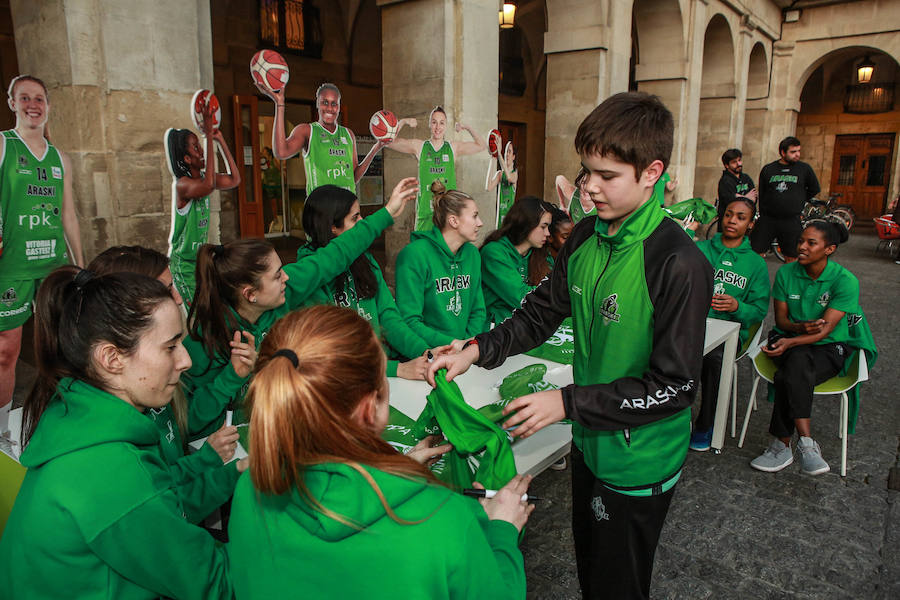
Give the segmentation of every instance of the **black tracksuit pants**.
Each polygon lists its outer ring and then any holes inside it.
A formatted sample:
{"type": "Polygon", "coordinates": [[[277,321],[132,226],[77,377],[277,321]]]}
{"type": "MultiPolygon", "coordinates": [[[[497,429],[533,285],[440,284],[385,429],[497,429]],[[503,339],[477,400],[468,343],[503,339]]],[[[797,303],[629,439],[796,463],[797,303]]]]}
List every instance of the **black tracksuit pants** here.
{"type": "Polygon", "coordinates": [[[724,345],[723,343],[703,357],[701,376],[701,403],[696,417],[694,431],[699,432],[707,431],[713,428],[718,397],[720,376],[724,353],[724,345]]]}
{"type": "Polygon", "coordinates": [[[659,495],[640,497],[625,495],[612,491],[600,482],[585,463],[583,453],[573,446],[571,455],[573,504],[572,521],[578,576],[584,600],[607,599],[624,600],[648,598],[655,552],[675,487],[659,495]]]}
{"type": "Polygon", "coordinates": [[[794,419],[811,418],[814,387],[839,373],[847,357],[849,349],[844,343],[831,343],[820,345],[802,345],[791,348],[779,356],[773,359],[778,367],[774,377],[774,403],[769,432],[778,439],[792,436],[795,430],[794,419]]]}

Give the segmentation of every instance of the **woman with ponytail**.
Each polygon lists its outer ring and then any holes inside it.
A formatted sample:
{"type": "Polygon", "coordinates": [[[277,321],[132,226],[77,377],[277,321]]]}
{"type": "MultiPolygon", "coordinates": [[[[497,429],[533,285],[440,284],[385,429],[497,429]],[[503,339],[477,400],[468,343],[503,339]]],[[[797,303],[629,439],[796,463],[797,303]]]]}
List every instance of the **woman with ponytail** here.
{"type": "Polygon", "coordinates": [[[798,447],[802,472],[813,476],[830,471],[828,463],[823,459],[819,445],[811,438],[811,417],[814,387],[839,373],[850,353],[850,333],[847,315],[859,313],[859,283],[854,274],[830,259],[839,244],[848,240],[849,232],[842,223],[822,220],[808,222],[800,236],[797,260],[782,266],[777,272],[772,290],[776,327],[768,345],[761,348],[778,366],[774,379],[774,402],[769,431],[775,437],[768,449],[750,463],[754,469],[769,472],[779,471],[793,463],[794,457],[791,442],[795,430],[799,436],[798,447]]]}
{"type": "MultiPolygon", "coordinates": [[[[234,499],[229,528],[229,561],[236,566],[235,589],[237,599],[286,597],[387,599],[399,596],[436,600],[468,597],[525,598],[523,557],[517,547],[517,537],[533,507],[521,501],[531,477],[516,477],[492,499],[481,502],[452,492],[437,481],[428,469],[409,456],[396,453],[380,436],[389,418],[389,388],[384,374],[386,357],[368,322],[353,311],[332,306],[316,306],[290,314],[275,325],[262,344],[257,369],[248,397],[251,412],[251,472],[240,479],[234,499]]],[[[448,449],[420,445],[415,452],[422,461],[448,449]]]]}
{"type": "Polygon", "coordinates": [[[396,266],[396,282],[397,304],[401,314],[411,329],[431,347],[441,346],[472,337],[482,331],[485,319],[485,308],[481,282],[481,260],[474,242],[483,223],[479,216],[478,207],[470,196],[458,190],[447,191],[438,180],[430,185],[434,200],[433,218],[434,228],[428,231],[416,231],[411,234],[411,241],[398,255],[396,266]]]}
{"type": "MultiPolygon", "coordinates": [[[[308,299],[307,304],[331,304],[353,309],[371,323],[377,337],[384,337],[385,350],[388,355],[387,376],[423,380],[428,363],[426,355],[429,345],[410,329],[400,315],[393,297],[374,258],[366,251],[356,258],[347,269],[333,280],[324,282],[308,299]]],[[[317,260],[320,253],[334,240],[351,231],[361,219],[359,202],[352,192],[336,186],[327,185],[318,188],[310,194],[305,204],[303,214],[303,228],[310,242],[298,250],[297,264],[317,260]]]]}
{"type": "Polygon", "coordinates": [[[549,227],[552,217],[551,206],[535,196],[526,196],[515,202],[502,222],[500,228],[488,235],[481,249],[482,284],[487,315],[483,330],[487,330],[506,319],[521,303],[525,295],[540,283],[550,270],[546,245],[549,238],[549,227]]]}
{"type": "Polygon", "coordinates": [[[200,245],[207,242],[209,226],[209,196],[213,191],[233,189],[241,183],[240,173],[221,131],[213,127],[214,120],[212,104],[208,102],[203,106],[203,133],[205,140],[205,156],[198,136],[188,129],[168,129],[165,134],[164,142],[169,170],[172,176],[172,213],[169,240],[169,255],[176,288],[190,306],[195,288],[196,253],[200,245]],[[227,172],[216,173],[216,142],[221,149],[227,164],[227,172]]]}
{"type": "Polygon", "coordinates": [[[314,260],[306,260],[284,266],[271,244],[264,240],[239,240],[223,245],[202,245],[198,253],[196,293],[188,318],[189,336],[185,343],[194,364],[185,377],[186,390],[190,398],[189,429],[194,436],[215,431],[223,422],[227,406],[242,401],[255,362],[258,345],[274,322],[291,310],[304,306],[320,287],[346,271],[384,229],[390,226],[416,192],[416,178],[405,178],[396,185],[385,207],[359,222],[352,229],[317,252],[314,260]]]}
{"type": "Polygon", "coordinates": [[[203,529],[187,523],[177,489],[178,483],[160,453],[158,428],[143,413],[169,404],[182,372],[191,365],[182,343],[182,317],[167,288],[159,281],[130,272],[97,276],[69,265],[52,272],[43,282],[36,301],[35,338],[38,376],[24,407],[22,464],[28,469],[0,542],[0,596],[7,598],[55,598],[76,595],[80,598],[230,598],[232,593],[225,553],[203,529]]]}
{"type": "MultiPolygon", "coordinates": [[[[246,469],[247,459],[230,462],[234,455],[239,436],[235,426],[224,426],[209,436],[198,452],[186,454],[188,404],[183,388],[180,384],[175,390],[171,402],[160,408],[151,408],[145,414],[157,425],[163,457],[169,466],[175,480],[182,484],[179,489],[186,516],[190,522],[198,523],[232,496],[239,473],[246,469]]],[[[168,258],[155,250],[138,246],[115,246],[98,255],[90,264],[88,270],[99,276],[112,273],[127,272],[137,273],[157,280],[165,285],[176,304],[181,305],[183,300],[174,285],[168,258]]]]}

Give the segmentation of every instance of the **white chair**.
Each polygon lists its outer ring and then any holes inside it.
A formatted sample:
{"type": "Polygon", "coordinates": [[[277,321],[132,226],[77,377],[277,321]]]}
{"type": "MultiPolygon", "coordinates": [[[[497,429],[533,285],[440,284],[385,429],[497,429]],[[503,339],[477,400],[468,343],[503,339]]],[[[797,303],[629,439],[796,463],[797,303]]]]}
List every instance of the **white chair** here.
{"type": "MultiPolygon", "coordinates": [[[[847,392],[859,383],[868,380],[868,369],[865,352],[859,349],[854,349],[846,362],[850,367],[846,375],[833,377],[818,385],[814,389],[814,395],[840,395],[841,399],[838,435],[842,440],[841,476],[846,476],[846,468],[848,437],[848,424],[849,402],[847,392]]],[[[757,390],[761,379],[765,379],[769,383],[773,382],[777,367],[773,361],[756,346],[751,346],[750,353],[756,373],[747,407],[738,447],[742,448],[757,390]]]]}
{"type": "MultiPolygon", "coordinates": [[[[762,321],[751,326],[749,330],[751,334],[747,341],[740,350],[738,355],[735,359],[732,380],[731,409],[731,438],[736,437],[737,394],[738,390],[738,385],[737,381],[738,377],[738,362],[743,358],[749,354],[751,348],[758,347],[762,333],[762,321]]],[[[754,411],[757,407],[754,397],[754,411]]]]}

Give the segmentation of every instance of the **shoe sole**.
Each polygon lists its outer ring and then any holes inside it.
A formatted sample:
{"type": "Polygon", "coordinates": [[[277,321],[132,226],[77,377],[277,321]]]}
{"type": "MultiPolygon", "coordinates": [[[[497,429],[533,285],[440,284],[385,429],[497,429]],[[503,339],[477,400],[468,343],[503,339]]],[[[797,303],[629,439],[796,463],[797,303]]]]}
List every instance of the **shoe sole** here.
{"type": "Polygon", "coordinates": [[[789,460],[782,464],[774,467],[767,467],[754,464],[751,462],[750,466],[755,469],[760,471],[767,472],[777,472],[793,464],[794,460],[793,455],[789,460]]]}
{"type": "Polygon", "coordinates": [[[700,452],[704,452],[710,450],[711,446],[710,444],[709,446],[701,447],[689,446],[689,449],[695,451],[700,452]]]}
{"type": "Polygon", "coordinates": [[[809,471],[801,469],[801,473],[813,476],[822,474],[826,473],[830,471],[830,467],[831,466],[827,465],[823,467],[814,471],[809,471]]]}

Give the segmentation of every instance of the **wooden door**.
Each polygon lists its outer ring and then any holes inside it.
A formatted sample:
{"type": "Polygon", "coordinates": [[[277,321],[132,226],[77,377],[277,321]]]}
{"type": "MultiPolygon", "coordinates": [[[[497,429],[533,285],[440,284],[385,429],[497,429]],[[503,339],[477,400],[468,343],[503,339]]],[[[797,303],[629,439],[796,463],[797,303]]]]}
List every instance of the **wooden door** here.
{"type": "Polygon", "coordinates": [[[233,115],[236,162],[241,172],[242,183],[238,188],[239,227],[241,238],[263,237],[265,233],[264,210],[262,199],[262,189],[258,127],[258,98],[250,95],[233,95],[233,115]]]}
{"type": "Polygon", "coordinates": [[[892,158],[894,134],[871,134],[869,135],[838,135],[835,144],[832,170],[831,193],[839,193],[843,196],[836,202],[852,205],[858,220],[867,220],[883,214],[885,210],[892,158]]]}
{"type": "Polygon", "coordinates": [[[500,121],[498,125],[503,141],[504,148],[501,151],[501,157],[507,142],[511,141],[515,150],[516,160],[516,169],[518,173],[516,198],[526,195],[522,192],[525,188],[527,168],[526,160],[527,156],[526,147],[526,124],[506,121],[500,121]]]}

